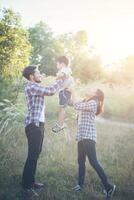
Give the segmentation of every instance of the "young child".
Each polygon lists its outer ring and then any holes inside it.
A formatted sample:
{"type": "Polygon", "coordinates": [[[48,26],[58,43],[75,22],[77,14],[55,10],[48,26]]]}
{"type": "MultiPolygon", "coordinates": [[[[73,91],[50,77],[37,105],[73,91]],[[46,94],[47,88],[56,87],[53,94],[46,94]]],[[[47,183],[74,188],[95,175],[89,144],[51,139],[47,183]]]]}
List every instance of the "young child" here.
{"type": "Polygon", "coordinates": [[[73,82],[72,71],[70,67],[69,66],[69,61],[67,57],[63,56],[62,56],[57,59],[57,70],[58,68],[57,79],[58,79],[64,76],[66,77],[66,80],[64,81],[64,85],[62,89],[59,92],[59,108],[58,119],[58,123],[55,124],[52,129],[53,132],[58,132],[64,129],[65,127],[64,121],[65,119],[65,109],[68,104],[69,100],[70,101],[73,91],[73,82]]]}
{"type": "Polygon", "coordinates": [[[96,146],[95,148],[96,142],[96,137],[97,137],[96,133],[95,120],[95,116],[100,114],[102,110],[104,98],[104,93],[99,89],[95,90],[88,90],[86,93],[85,98],[83,101],[77,102],[72,104],[74,107],[78,112],[78,126],[77,131],[78,151],[78,166],[79,166],[78,170],[79,174],[78,179],[78,185],[76,185],[73,189],[76,191],[80,191],[83,187],[85,175],[85,166],[86,156],[87,156],[90,163],[97,173],[105,189],[106,199],[110,199],[112,196],[115,190],[116,186],[111,184],[110,184],[104,171],[97,159],[96,152],[96,146]]]}

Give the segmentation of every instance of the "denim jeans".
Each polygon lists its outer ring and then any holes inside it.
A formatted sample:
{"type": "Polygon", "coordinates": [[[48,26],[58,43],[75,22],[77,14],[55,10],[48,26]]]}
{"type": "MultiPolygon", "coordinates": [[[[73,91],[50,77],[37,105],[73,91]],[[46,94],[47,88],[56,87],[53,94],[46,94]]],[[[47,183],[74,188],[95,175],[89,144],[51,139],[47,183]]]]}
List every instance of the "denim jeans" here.
{"type": "Polygon", "coordinates": [[[59,92],[59,105],[63,107],[66,107],[71,98],[71,92],[66,89],[65,89],[59,92]]]}
{"type": "Polygon", "coordinates": [[[92,140],[88,139],[84,139],[78,142],[78,155],[79,175],[78,185],[83,186],[85,177],[85,168],[86,156],[87,156],[90,163],[93,168],[94,168],[102,182],[103,185],[106,190],[109,190],[111,188],[111,184],[109,183],[106,175],[103,169],[99,163],[96,156],[96,150],[95,145],[96,143],[92,140]]]}
{"type": "Polygon", "coordinates": [[[30,189],[35,181],[35,176],[37,163],[39,155],[42,149],[43,140],[44,136],[44,123],[40,122],[40,124],[38,128],[34,123],[29,124],[25,129],[26,134],[28,142],[28,154],[26,162],[24,168],[22,178],[22,184],[23,188],[30,189]]]}

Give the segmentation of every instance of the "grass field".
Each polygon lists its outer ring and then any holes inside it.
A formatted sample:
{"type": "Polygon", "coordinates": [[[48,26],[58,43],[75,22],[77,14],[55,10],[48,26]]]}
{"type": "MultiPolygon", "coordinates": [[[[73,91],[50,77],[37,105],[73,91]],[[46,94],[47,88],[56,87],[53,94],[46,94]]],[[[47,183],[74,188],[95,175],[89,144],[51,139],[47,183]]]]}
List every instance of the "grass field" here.
{"type": "MultiPolygon", "coordinates": [[[[43,182],[45,182],[46,186],[45,190],[41,192],[40,199],[42,200],[46,199],[57,200],[68,200],[68,199],[72,200],[81,199],[79,200],[95,199],[99,200],[103,199],[102,190],[102,186],[96,174],[87,161],[87,171],[86,176],[85,187],[84,191],[80,194],[75,194],[71,189],[77,182],[77,152],[75,138],[75,129],[73,121],[68,124],[70,128],[66,130],[60,134],[54,135],[51,131],[52,122],[49,122],[46,127],[43,149],[42,153],[39,160],[37,174],[37,179],[43,182]]],[[[133,145],[134,136],[132,133],[133,130],[118,128],[107,125],[97,124],[98,132],[98,141],[97,145],[98,157],[108,175],[109,179],[117,185],[117,190],[114,200],[130,200],[134,199],[134,184],[133,186],[134,176],[133,172],[134,168],[134,153],[133,155],[134,143],[133,145]]],[[[0,200],[21,200],[20,188],[20,183],[22,170],[26,156],[27,150],[26,139],[22,127],[18,127],[18,130],[17,130],[5,140],[3,139],[1,142],[1,147],[0,158],[1,162],[0,169],[0,200]]]]}
{"type": "MultiPolygon", "coordinates": [[[[111,88],[108,83],[106,84],[104,84],[100,82],[92,82],[88,84],[82,84],[78,82],[79,83],[76,82],[75,88],[76,96],[78,96],[78,98],[84,95],[85,89],[86,88],[93,88],[93,87],[102,89],[104,92],[105,96],[104,107],[104,111],[102,114],[102,116],[108,119],[124,122],[134,123],[134,112],[132,112],[134,109],[134,92],[133,85],[127,85],[125,86],[113,85],[111,88]]],[[[53,77],[49,77],[45,80],[44,84],[46,85],[47,84],[49,85],[54,79],[53,77]]],[[[52,101],[52,105],[54,105],[55,98],[54,97],[52,101]]],[[[49,108],[49,103],[48,106],[49,108]]]]}
{"type": "MultiPolygon", "coordinates": [[[[44,182],[46,186],[45,189],[40,192],[39,200],[100,200],[104,199],[102,192],[103,188],[98,177],[87,161],[86,166],[86,170],[85,188],[81,193],[77,194],[72,191],[72,187],[77,183],[77,144],[75,140],[76,124],[76,114],[72,108],[67,109],[66,123],[68,124],[68,128],[59,134],[52,134],[51,127],[56,120],[57,106],[57,97],[46,97],[46,119],[47,117],[43,149],[38,163],[37,176],[37,180],[44,182]]],[[[134,137],[134,128],[127,128],[120,126],[113,126],[113,124],[101,123],[97,122],[98,138],[97,145],[98,159],[101,163],[111,181],[117,185],[117,190],[114,199],[117,200],[134,200],[134,152],[134,137]]],[[[24,200],[21,196],[21,187],[20,185],[22,172],[27,153],[27,141],[24,132],[23,119],[24,115],[23,110],[20,104],[18,104],[18,109],[20,107],[22,119],[10,121],[8,128],[12,128],[10,132],[6,133],[6,129],[1,133],[0,148],[0,200],[24,200]]],[[[23,95],[20,95],[19,101],[24,107],[24,99],[23,95]]],[[[110,100],[115,102],[118,93],[116,90],[115,94],[115,98],[110,100]]],[[[109,91],[106,98],[108,99],[113,93],[109,91]]]]}

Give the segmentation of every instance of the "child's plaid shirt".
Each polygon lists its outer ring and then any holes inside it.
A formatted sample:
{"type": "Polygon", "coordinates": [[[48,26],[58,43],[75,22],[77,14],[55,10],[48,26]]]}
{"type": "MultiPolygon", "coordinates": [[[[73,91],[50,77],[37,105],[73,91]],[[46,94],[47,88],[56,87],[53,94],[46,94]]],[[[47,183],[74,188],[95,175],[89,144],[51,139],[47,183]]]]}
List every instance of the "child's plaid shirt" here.
{"type": "Polygon", "coordinates": [[[25,126],[26,126],[31,123],[35,123],[37,127],[38,125],[39,127],[39,121],[40,117],[43,107],[45,107],[44,96],[50,96],[54,94],[63,86],[63,82],[62,80],[58,80],[52,85],[47,87],[43,87],[41,86],[37,83],[30,82],[30,81],[26,84],[25,89],[25,93],[27,101],[28,112],[25,121],[25,126]]]}
{"type": "Polygon", "coordinates": [[[97,102],[95,100],[91,100],[89,101],[83,101],[75,103],[74,104],[74,108],[79,111],[78,114],[78,123],[77,134],[76,138],[78,142],[79,141],[85,139],[90,139],[95,141],[96,143],[97,135],[96,133],[95,118],[97,110],[97,102]]]}

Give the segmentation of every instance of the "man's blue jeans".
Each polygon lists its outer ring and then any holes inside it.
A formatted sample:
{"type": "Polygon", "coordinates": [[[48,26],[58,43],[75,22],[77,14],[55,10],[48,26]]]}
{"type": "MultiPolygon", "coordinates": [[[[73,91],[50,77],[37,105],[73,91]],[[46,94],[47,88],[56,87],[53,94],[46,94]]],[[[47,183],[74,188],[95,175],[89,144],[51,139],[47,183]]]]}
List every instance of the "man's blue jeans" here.
{"type": "Polygon", "coordinates": [[[33,123],[29,124],[25,129],[26,134],[28,142],[28,154],[26,162],[24,167],[22,179],[22,184],[23,188],[28,189],[30,189],[35,181],[35,176],[37,163],[39,155],[41,151],[43,142],[44,134],[44,123],[41,123],[41,121],[39,127],[38,127],[33,123]]]}

